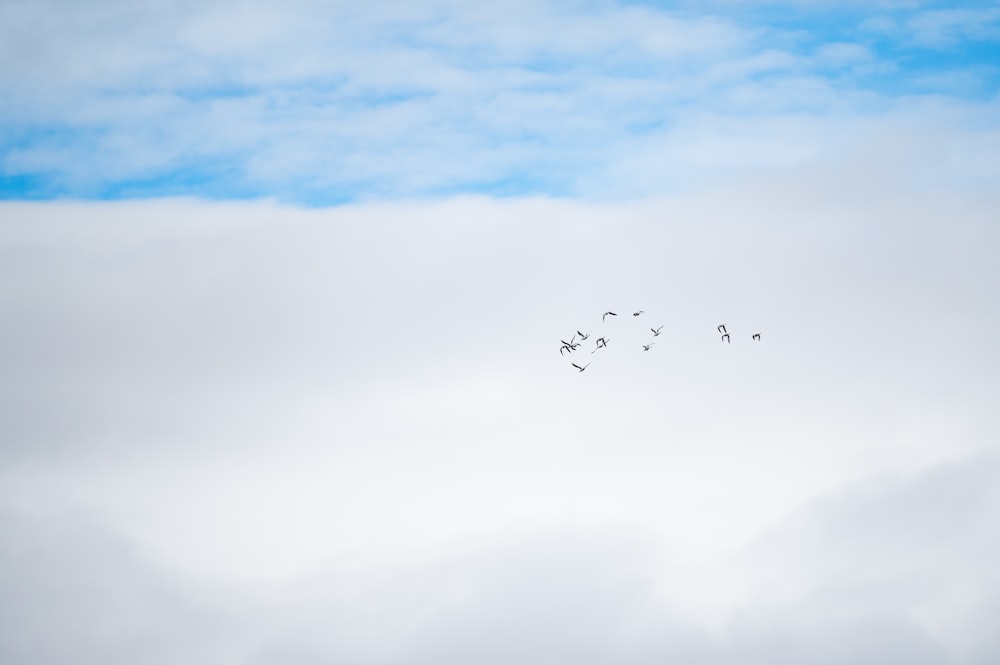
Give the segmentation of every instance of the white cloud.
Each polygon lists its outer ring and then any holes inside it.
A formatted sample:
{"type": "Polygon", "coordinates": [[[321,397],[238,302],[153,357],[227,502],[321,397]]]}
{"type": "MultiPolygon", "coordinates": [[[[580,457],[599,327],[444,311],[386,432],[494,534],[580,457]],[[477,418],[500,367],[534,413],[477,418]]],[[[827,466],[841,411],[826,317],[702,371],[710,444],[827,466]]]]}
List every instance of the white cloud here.
{"type": "Polygon", "coordinates": [[[677,561],[671,552],[632,528],[548,528],[468,545],[423,561],[389,564],[370,560],[329,562],[311,574],[282,583],[225,585],[168,573],[137,558],[119,538],[87,522],[4,516],[5,545],[0,551],[6,593],[1,601],[3,655],[28,662],[61,662],[69,652],[79,662],[126,662],[137,657],[166,662],[286,663],[337,660],[374,663],[550,661],[649,663],[672,659],[708,665],[744,663],[792,663],[814,658],[823,663],[905,662],[971,664],[993,662],[999,646],[992,629],[999,589],[993,563],[997,555],[997,458],[970,459],[916,476],[874,479],[868,486],[847,487],[808,504],[765,537],[721,560],[677,561]],[[696,599],[714,597],[718,619],[708,622],[696,599]],[[37,639],[40,627],[58,631],[58,639],[37,639]]]}
{"type": "Polygon", "coordinates": [[[996,41],[1000,39],[1000,10],[990,8],[986,9],[958,9],[936,10],[921,12],[907,20],[906,26],[915,42],[932,47],[950,47],[962,41],[971,39],[996,41]]]}
{"type": "MultiPolygon", "coordinates": [[[[252,8],[221,2],[140,7],[117,2],[68,5],[8,3],[0,10],[8,38],[0,39],[0,80],[10,92],[0,114],[10,130],[1,165],[6,175],[34,175],[76,195],[97,196],[114,186],[147,181],[153,192],[201,192],[222,198],[262,192],[313,202],[427,195],[456,191],[542,192],[586,197],[592,181],[610,182],[630,159],[630,146],[687,140],[676,131],[715,116],[770,116],[777,124],[802,113],[834,125],[912,101],[864,89],[863,76],[897,71],[868,46],[755,24],[744,14],[671,13],[635,6],[542,4],[382,3],[359,13],[347,5],[308,2],[255,4],[252,8]]],[[[906,86],[923,80],[921,91],[965,93],[982,89],[986,70],[969,68],[964,86],[945,86],[920,72],[906,78],[906,86]]],[[[698,169],[704,158],[673,162],[670,170],[698,169]]]]}
{"type": "Polygon", "coordinates": [[[968,102],[931,95],[893,98],[857,89],[832,71],[882,66],[864,45],[803,46],[787,35],[762,52],[755,32],[718,19],[685,19],[604,4],[580,15],[552,5],[389,4],[378,18],[332,4],[258,5],[241,15],[247,31],[232,35],[227,18],[237,5],[158,5],[154,15],[130,3],[68,5],[45,27],[40,4],[8,4],[1,9],[29,28],[21,42],[0,40],[17,102],[4,108],[10,118],[69,124],[83,133],[28,140],[5,153],[7,171],[48,169],[67,179],[150,177],[173,164],[237,155],[243,177],[259,187],[357,188],[370,195],[421,194],[471,180],[543,177],[581,199],[442,197],[305,210],[267,201],[221,204],[183,198],[110,203],[0,203],[0,520],[0,660],[16,662],[151,660],[217,663],[524,661],[746,663],[993,663],[997,654],[997,443],[996,262],[999,158],[996,101],[968,102]],[[558,340],[579,330],[612,337],[610,350],[560,357],[558,340]],[[639,350],[655,324],[665,329],[650,353],[639,350]],[[714,332],[723,321],[734,335],[728,346],[714,332]],[[581,357],[593,364],[581,375],[568,364],[581,357]]]}
{"type": "Polygon", "coordinates": [[[995,554],[996,354],[987,331],[997,327],[995,193],[921,188],[863,152],[845,163],[642,203],[597,205],[555,201],[464,199],[418,204],[370,204],[309,211],[263,203],[236,205],[164,200],[121,204],[4,204],[0,210],[0,303],[4,308],[0,504],[22,515],[0,540],[4,656],[27,662],[107,662],[151,652],[164,661],[254,663],[341,660],[378,663],[560,658],[599,662],[790,663],[819,652],[832,663],[885,661],[987,663],[995,656],[995,554]],[[576,329],[612,336],[612,347],[581,376],[557,352],[558,339],[576,329]],[[639,351],[648,324],[666,326],[652,353],[639,351]],[[728,323],[734,343],[721,346],[713,327],[728,323]],[[620,306],[621,320],[602,325],[600,312],[620,306]],[[55,626],[62,641],[40,637],[55,626]]]}
{"type": "MultiPolygon", "coordinates": [[[[231,206],[179,201],[122,204],[4,205],[2,299],[10,318],[3,332],[6,500],[22,507],[87,506],[175,565],[218,573],[287,575],[338,554],[427,551],[527,525],[628,522],[685,547],[688,557],[733,548],[816,492],[881,469],[912,471],[989,447],[995,356],[983,331],[994,328],[995,194],[957,175],[957,163],[995,173],[989,145],[974,134],[921,145],[919,124],[833,134],[815,158],[738,178],[724,187],[703,180],[698,191],[641,203],[597,205],[555,201],[466,199],[308,211],[265,204],[231,206]],[[593,366],[579,376],[557,352],[560,336],[602,329],[599,314],[609,307],[646,310],[650,325],[665,324],[670,335],[647,355],[637,351],[647,329],[637,322],[611,336],[621,362],[586,353],[593,366]],[[733,357],[722,355],[713,328],[724,321],[734,329],[733,357]],[[747,336],[758,329],[767,342],[751,347],[747,336]]],[[[789,145],[819,133],[823,126],[789,136],[789,145]]]]}

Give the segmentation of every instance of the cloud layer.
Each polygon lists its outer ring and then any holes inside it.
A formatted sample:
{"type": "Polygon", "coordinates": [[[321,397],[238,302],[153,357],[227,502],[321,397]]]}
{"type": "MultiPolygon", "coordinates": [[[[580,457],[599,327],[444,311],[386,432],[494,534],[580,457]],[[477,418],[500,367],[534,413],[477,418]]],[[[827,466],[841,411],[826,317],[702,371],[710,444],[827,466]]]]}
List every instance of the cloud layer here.
{"type": "MultiPolygon", "coordinates": [[[[765,174],[658,200],[600,205],[544,199],[459,198],[425,204],[380,203],[313,211],[267,203],[223,204],[184,200],[106,203],[6,203],[0,209],[1,365],[0,502],[7,514],[2,540],[5,662],[113,662],[150,652],[167,662],[440,662],[553,660],[720,663],[866,662],[987,663],[996,659],[997,392],[998,358],[990,332],[998,327],[996,193],[955,175],[947,159],[901,161],[887,146],[930,147],[888,136],[879,144],[844,144],[838,158],[794,173],[765,174]],[[612,338],[607,351],[560,357],[559,340],[579,330],[612,338]],[[655,324],[665,328],[650,352],[640,350],[655,324]],[[733,344],[719,343],[717,324],[728,324],[733,344]],[[568,364],[581,357],[593,363],[582,375],[568,364]],[[609,307],[623,316],[601,322],[609,307]]],[[[990,168],[989,148],[956,131],[950,145],[964,145],[972,168],[990,168]]]]}
{"type": "Polygon", "coordinates": [[[177,662],[202,663],[413,663],[508,662],[655,663],[669,659],[707,665],[816,662],[871,664],[885,662],[983,664],[995,662],[1000,648],[993,629],[1000,609],[1000,583],[992,565],[1000,551],[994,527],[1000,516],[997,458],[976,459],[902,481],[882,482],[876,491],[854,488],[811,503],[759,541],[725,561],[691,565],[672,565],[669,554],[630,529],[566,529],[525,535],[462,552],[431,563],[388,566],[330,566],[293,582],[256,587],[245,584],[222,590],[164,572],[137,558],[121,539],[85,521],[28,520],[6,513],[0,567],[5,593],[0,601],[0,654],[11,663],[58,663],[70,658],[81,663],[177,662]],[[729,601],[720,627],[711,628],[691,616],[685,593],[708,590],[719,580],[741,583],[746,591],[729,601]]]}
{"type": "Polygon", "coordinates": [[[995,129],[997,17],[993,9],[976,5],[946,11],[934,5],[843,7],[734,3],[665,9],[656,4],[379,2],[358,13],[356,5],[307,1],[244,4],[218,0],[209,3],[9,2],[0,6],[0,82],[7,91],[0,112],[5,130],[0,148],[4,195],[9,198],[118,198],[186,194],[228,199],[267,196],[308,203],[469,193],[512,195],[537,194],[600,198],[664,192],[681,175],[711,177],[735,163],[747,166],[800,165],[819,149],[816,137],[915,117],[942,131],[924,104],[944,94],[972,118],[962,128],[995,129]],[[804,143],[794,132],[803,122],[820,130],[804,143]],[[740,136],[758,138],[752,145],[729,136],[733,123],[746,125],[740,136]],[[638,172],[667,174],[656,181],[634,177],[638,172]]]}
{"type": "Polygon", "coordinates": [[[0,196],[76,201],[0,202],[0,661],[7,663],[504,663],[881,664],[986,665],[1000,659],[1000,542],[999,355],[996,351],[1000,148],[996,91],[997,10],[988,3],[625,2],[405,3],[258,2],[0,2],[0,196]],[[567,358],[558,346],[580,330],[592,337],[567,358]]]}

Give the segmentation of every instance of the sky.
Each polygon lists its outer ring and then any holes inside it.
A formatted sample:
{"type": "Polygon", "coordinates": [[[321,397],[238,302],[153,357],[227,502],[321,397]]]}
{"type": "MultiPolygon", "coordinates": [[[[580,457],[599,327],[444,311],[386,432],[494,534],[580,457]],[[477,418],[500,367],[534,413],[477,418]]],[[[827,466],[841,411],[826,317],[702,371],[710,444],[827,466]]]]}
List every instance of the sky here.
{"type": "Polygon", "coordinates": [[[766,1],[319,2],[0,0],[0,662],[15,664],[575,663],[983,665],[1000,661],[1000,411],[1000,359],[993,334],[1000,324],[1000,8],[995,3],[766,1]]]}

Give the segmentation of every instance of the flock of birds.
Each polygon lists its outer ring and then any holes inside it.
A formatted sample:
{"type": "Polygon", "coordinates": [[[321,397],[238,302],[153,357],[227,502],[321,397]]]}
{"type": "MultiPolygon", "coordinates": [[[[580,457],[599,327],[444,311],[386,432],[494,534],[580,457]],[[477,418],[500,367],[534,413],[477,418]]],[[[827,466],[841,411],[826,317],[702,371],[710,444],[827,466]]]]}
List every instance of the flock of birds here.
{"type": "MultiPolygon", "coordinates": [[[[576,330],[574,335],[568,341],[561,338],[560,355],[571,354],[578,350],[584,341],[590,338],[591,334],[576,330]]],[[[602,336],[595,339],[595,347],[590,351],[591,355],[602,349],[608,349],[609,337],[602,336]]],[[[719,324],[717,328],[722,342],[731,343],[731,339],[725,324],[719,324]]],[[[580,372],[585,371],[590,366],[590,362],[582,366],[574,362],[570,362],[572,366],[580,372]]],[[[659,336],[664,326],[662,325],[656,328],[649,328],[654,338],[659,336]]],[[[609,316],[615,317],[619,315],[612,311],[606,311],[601,318],[603,324],[609,316]]],[[[644,352],[649,351],[656,342],[651,342],[641,345],[644,352]]],[[[631,313],[634,318],[639,317],[644,314],[644,309],[631,313]]],[[[752,335],[752,341],[760,341],[761,337],[759,332],[752,335]]]]}

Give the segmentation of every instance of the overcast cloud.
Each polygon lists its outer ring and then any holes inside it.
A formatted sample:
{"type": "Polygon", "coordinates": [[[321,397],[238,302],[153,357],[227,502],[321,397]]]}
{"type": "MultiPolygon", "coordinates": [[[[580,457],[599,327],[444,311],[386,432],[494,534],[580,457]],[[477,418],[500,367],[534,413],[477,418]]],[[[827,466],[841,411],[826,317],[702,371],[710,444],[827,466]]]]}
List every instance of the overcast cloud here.
{"type": "Polygon", "coordinates": [[[12,527],[5,530],[5,647],[15,662],[60,662],[70,650],[95,662],[126,662],[147,651],[166,662],[510,662],[526,660],[740,662],[991,662],[998,646],[989,628],[997,612],[997,358],[989,331],[996,328],[996,196],[981,190],[919,188],[905,176],[925,166],[855,174],[849,161],[785,177],[741,182],[686,196],[602,206],[538,199],[368,204],[325,210],[178,200],[121,203],[3,204],[4,461],[0,489],[12,527]],[[579,330],[613,338],[607,352],[576,352],[592,365],[581,375],[558,353],[559,340],[579,330]],[[648,326],[666,326],[650,353],[641,352],[648,326]],[[720,345],[718,323],[727,323],[734,342],[720,345]],[[602,324],[609,307],[623,316],[602,324]]]}

